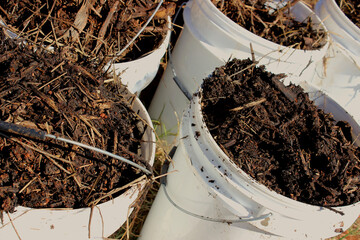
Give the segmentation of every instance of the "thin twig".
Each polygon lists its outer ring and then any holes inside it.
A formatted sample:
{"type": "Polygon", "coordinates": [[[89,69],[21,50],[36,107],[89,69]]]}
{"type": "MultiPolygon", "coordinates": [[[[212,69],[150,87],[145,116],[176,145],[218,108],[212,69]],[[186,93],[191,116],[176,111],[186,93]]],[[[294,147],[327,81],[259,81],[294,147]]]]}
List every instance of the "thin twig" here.
{"type": "MultiPolygon", "coordinates": [[[[63,162],[71,164],[72,162],[56,156],[49,153],[40,149],[36,148],[32,146],[17,140],[18,139],[12,138],[9,139],[17,143],[25,146],[31,149],[32,150],[36,151],[42,154],[50,157],[63,162]]],[[[1,135],[3,135],[2,133],[1,135]]]]}
{"type": "Polygon", "coordinates": [[[64,35],[60,37],[65,39],[69,38],[74,42],[78,39],[80,34],[84,29],[88,21],[90,10],[93,5],[95,2],[95,0],[84,0],[84,2],[82,6],[76,15],[73,25],[64,35]]]}
{"type": "Polygon", "coordinates": [[[89,222],[88,227],[88,237],[90,240],[91,236],[91,225],[93,214],[94,206],[92,206],[90,210],[89,222]]]}
{"type": "Polygon", "coordinates": [[[13,228],[19,240],[21,240],[21,238],[12,220],[8,212],[7,213],[8,217],[13,228]]]}
{"type": "Polygon", "coordinates": [[[67,74],[67,72],[64,72],[64,73],[58,76],[46,83],[42,86],[37,89],[40,90],[46,86],[57,80],[61,78],[67,74]]]}
{"type": "Polygon", "coordinates": [[[33,183],[38,177],[37,176],[35,177],[26,184],[19,192],[20,193],[22,193],[25,189],[31,185],[31,183],[33,183]]]}
{"type": "Polygon", "coordinates": [[[258,100],[254,101],[235,108],[230,109],[229,111],[239,111],[243,109],[255,106],[262,103],[266,101],[266,98],[261,98],[258,100]]]}
{"type": "Polygon", "coordinates": [[[103,41],[105,34],[113,16],[117,11],[118,9],[119,1],[116,1],[113,5],[109,11],[108,15],[103,24],[99,32],[98,37],[98,39],[94,51],[96,55],[100,48],[103,43],[103,41]]]}
{"type": "Polygon", "coordinates": [[[88,121],[87,120],[83,115],[80,115],[78,116],[80,120],[81,120],[96,133],[96,135],[102,139],[102,136],[100,132],[88,121]]]}
{"type": "Polygon", "coordinates": [[[106,198],[111,196],[116,193],[129,187],[131,187],[139,183],[140,182],[145,180],[146,176],[144,175],[142,175],[142,176],[127,184],[123,186],[112,190],[108,192],[108,193],[101,197],[96,200],[93,201],[88,204],[88,206],[93,206],[97,205],[100,201],[106,198]]]}
{"type": "Polygon", "coordinates": [[[255,66],[257,66],[255,65],[259,62],[253,62],[253,63],[249,65],[245,68],[244,68],[241,70],[237,72],[236,72],[229,76],[231,78],[236,75],[241,73],[255,66]]]}

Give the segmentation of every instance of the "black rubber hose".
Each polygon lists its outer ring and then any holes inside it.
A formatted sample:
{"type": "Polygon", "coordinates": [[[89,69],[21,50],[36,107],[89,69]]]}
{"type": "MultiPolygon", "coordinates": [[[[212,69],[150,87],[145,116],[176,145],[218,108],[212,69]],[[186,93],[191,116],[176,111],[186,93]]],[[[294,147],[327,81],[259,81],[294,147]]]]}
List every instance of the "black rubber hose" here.
{"type": "Polygon", "coordinates": [[[26,137],[29,137],[34,139],[45,140],[46,136],[45,137],[46,133],[43,131],[25,127],[17,124],[5,122],[0,120],[0,131],[8,133],[15,134],[26,137]]]}

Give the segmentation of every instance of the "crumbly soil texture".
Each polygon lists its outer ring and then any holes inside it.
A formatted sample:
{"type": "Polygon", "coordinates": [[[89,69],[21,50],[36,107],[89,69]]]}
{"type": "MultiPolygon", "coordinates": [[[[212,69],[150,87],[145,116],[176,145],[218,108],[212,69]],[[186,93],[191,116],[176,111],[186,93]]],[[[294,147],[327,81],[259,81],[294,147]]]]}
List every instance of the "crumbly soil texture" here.
{"type": "Polygon", "coordinates": [[[336,2],[340,8],[345,14],[356,26],[360,28],[360,4],[358,0],[336,0],[336,2]]]}
{"type": "Polygon", "coordinates": [[[360,148],[353,144],[355,136],[351,136],[351,127],[347,122],[341,121],[335,122],[331,113],[326,113],[315,106],[301,87],[291,84],[285,87],[281,80],[283,75],[275,75],[265,70],[264,66],[255,66],[251,60],[238,60],[234,59],[222,67],[216,69],[211,76],[205,79],[202,88],[202,109],[207,127],[215,140],[232,161],[253,178],[276,192],[298,201],[321,206],[341,206],[355,203],[360,200],[360,161],[360,148]]]}
{"type": "Polygon", "coordinates": [[[311,20],[310,18],[303,22],[297,22],[290,12],[291,7],[299,1],[290,1],[286,6],[275,9],[274,5],[272,7],[267,4],[268,0],[231,0],[227,1],[217,0],[212,0],[213,4],[228,17],[235,22],[246,29],[259,36],[268,40],[284,46],[289,46],[297,49],[310,50],[318,49],[326,44],[326,33],[323,29],[319,29],[311,20]]]}
{"type": "MultiPolygon", "coordinates": [[[[64,54],[81,62],[85,60],[94,62],[97,64],[106,63],[128,44],[133,37],[139,32],[154,11],[158,4],[158,1],[152,0],[128,0],[124,1],[112,0],[41,0],[35,1],[31,0],[2,0],[0,3],[0,15],[9,28],[26,40],[30,42],[42,43],[46,46],[62,47],[65,46],[64,54]]],[[[175,8],[175,4],[171,2],[165,2],[156,14],[154,18],[136,40],[122,55],[117,58],[118,62],[133,60],[155,49],[160,45],[168,29],[167,22],[167,18],[173,14],[175,8]]]]}
{"type": "MultiPolygon", "coordinates": [[[[53,55],[47,52],[30,50],[20,42],[15,43],[1,36],[0,47],[0,120],[49,133],[58,136],[76,141],[112,152],[144,166],[144,161],[140,154],[141,140],[147,125],[132,109],[134,96],[126,91],[121,85],[103,84],[105,78],[92,68],[77,65],[61,58],[60,54],[53,55]]],[[[77,208],[89,206],[109,200],[118,195],[117,189],[142,176],[143,173],[122,162],[99,153],[59,141],[48,139],[38,140],[1,131],[0,140],[0,211],[12,212],[17,205],[35,208],[77,208]]]]}

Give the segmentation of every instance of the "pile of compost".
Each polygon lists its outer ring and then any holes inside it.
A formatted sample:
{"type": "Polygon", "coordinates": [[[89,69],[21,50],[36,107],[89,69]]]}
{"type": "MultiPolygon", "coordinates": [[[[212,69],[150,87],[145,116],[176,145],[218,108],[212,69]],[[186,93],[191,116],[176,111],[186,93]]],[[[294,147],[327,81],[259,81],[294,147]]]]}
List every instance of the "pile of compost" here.
{"type": "Polygon", "coordinates": [[[335,122],[331,113],[326,113],[315,106],[301,87],[291,84],[285,87],[281,81],[282,75],[275,75],[265,70],[264,66],[255,66],[251,60],[238,60],[234,59],[222,67],[216,69],[211,76],[205,79],[202,88],[202,110],[207,127],[215,140],[232,161],[253,178],[276,192],[296,200],[314,205],[327,206],[338,206],[352,204],[359,201],[360,193],[359,189],[360,183],[360,148],[353,144],[354,138],[359,136],[351,136],[351,127],[347,122],[341,121],[335,122]]]}
{"type": "Polygon", "coordinates": [[[284,46],[289,46],[297,49],[310,50],[318,49],[326,44],[326,32],[322,29],[320,29],[312,23],[311,18],[308,18],[308,21],[300,22],[295,20],[290,11],[291,6],[298,2],[297,0],[291,1],[284,7],[277,9],[272,8],[268,3],[268,0],[232,0],[226,1],[216,0],[212,0],[213,4],[228,17],[236,23],[255,34],[263,38],[284,46]]]}
{"type": "MultiPolygon", "coordinates": [[[[148,125],[131,109],[134,98],[122,85],[104,84],[106,77],[94,69],[87,66],[82,66],[62,58],[59,53],[54,55],[39,49],[35,52],[19,42],[15,43],[1,35],[0,46],[0,66],[2,70],[0,76],[0,120],[49,133],[102,149],[121,156],[144,166],[144,161],[140,155],[141,139],[148,125]]],[[[89,206],[109,200],[117,196],[120,192],[108,193],[144,175],[127,164],[94,151],[87,150],[80,147],[51,139],[39,140],[12,134],[0,131],[0,211],[12,212],[17,205],[35,208],[77,208],[89,206]]]]}
{"type": "MultiPolygon", "coordinates": [[[[46,46],[61,47],[66,47],[66,51],[71,50],[71,54],[80,62],[85,60],[94,62],[103,66],[130,42],[130,41],[141,29],[157,7],[158,2],[154,0],[143,0],[139,1],[131,0],[124,1],[112,0],[42,0],[35,1],[28,0],[5,0],[0,2],[0,15],[5,23],[17,34],[29,42],[42,43],[46,46]]],[[[122,55],[117,57],[118,62],[133,60],[157,48],[161,43],[165,36],[168,29],[168,16],[172,15],[175,9],[174,3],[165,2],[161,7],[143,33],[138,37],[134,43],[130,45],[122,55]]]]}

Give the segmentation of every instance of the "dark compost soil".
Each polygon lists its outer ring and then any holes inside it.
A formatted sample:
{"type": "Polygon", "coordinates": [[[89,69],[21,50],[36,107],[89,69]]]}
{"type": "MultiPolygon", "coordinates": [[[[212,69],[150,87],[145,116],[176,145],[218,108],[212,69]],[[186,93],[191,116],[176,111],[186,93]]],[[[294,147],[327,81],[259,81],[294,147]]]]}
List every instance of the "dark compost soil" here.
{"type": "Polygon", "coordinates": [[[296,200],[314,205],[327,206],[336,206],[352,204],[360,200],[360,161],[360,149],[352,144],[351,128],[347,122],[340,121],[336,123],[331,114],[325,113],[316,107],[301,87],[292,84],[286,87],[279,81],[283,76],[270,73],[264,70],[264,66],[255,67],[250,60],[232,60],[222,67],[216,69],[211,76],[205,79],[202,88],[202,109],[207,126],[215,140],[228,156],[243,170],[252,177],[269,188],[281,194],[296,200]]]}
{"type": "Polygon", "coordinates": [[[227,1],[217,0],[212,0],[212,1],[216,7],[232,20],[253,33],[263,38],[284,46],[290,46],[298,49],[309,50],[318,49],[326,44],[326,33],[323,29],[318,29],[312,22],[310,18],[305,22],[300,22],[296,21],[289,11],[290,7],[298,1],[292,1],[285,7],[278,9],[272,9],[265,4],[268,0],[231,0],[227,1]]]}
{"type": "MultiPolygon", "coordinates": [[[[96,61],[97,64],[105,63],[124,47],[140,30],[145,23],[149,19],[159,2],[152,0],[143,0],[139,1],[133,0],[122,1],[114,0],[85,0],[81,1],[75,0],[2,0],[0,3],[0,15],[9,26],[18,34],[32,42],[43,42],[48,45],[59,47],[64,46],[71,46],[71,51],[78,61],[85,60],[96,61]]],[[[155,49],[162,41],[168,29],[167,24],[167,17],[172,15],[175,8],[174,4],[166,2],[162,6],[146,29],[128,49],[119,57],[117,61],[126,61],[135,59],[155,49]]]]}
{"type": "Polygon", "coordinates": [[[336,2],[340,8],[345,14],[356,26],[360,28],[360,4],[358,0],[336,0],[336,2]]]}
{"type": "MultiPolygon", "coordinates": [[[[109,151],[139,163],[143,162],[139,153],[142,136],[147,126],[131,108],[132,96],[121,86],[103,84],[104,77],[93,69],[85,66],[80,66],[62,59],[60,54],[51,55],[38,49],[35,53],[22,45],[5,39],[2,35],[0,43],[0,120],[40,130],[109,151]]],[[[50,140],[41,141],[1,132],[0,141],[0,211],[13,211],[16,205],[37,208],[76,208],[90,206],[99,199],[104,197],[101,202],[107,201],[118,194],[108,195],[110,191],[122,186],[144,174],[135,170],[127,164],[93,151],[88,150],[58,141],[50,140]]]]}

